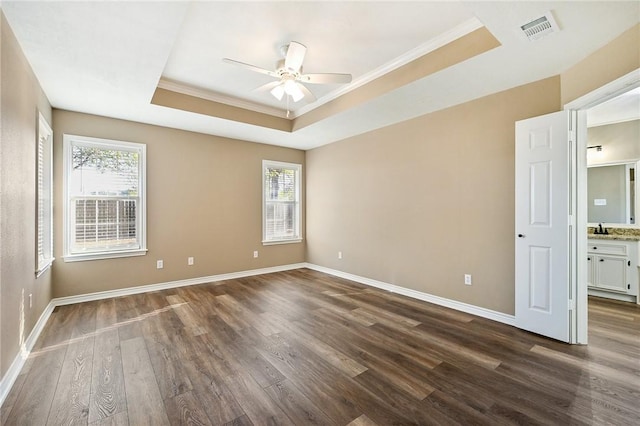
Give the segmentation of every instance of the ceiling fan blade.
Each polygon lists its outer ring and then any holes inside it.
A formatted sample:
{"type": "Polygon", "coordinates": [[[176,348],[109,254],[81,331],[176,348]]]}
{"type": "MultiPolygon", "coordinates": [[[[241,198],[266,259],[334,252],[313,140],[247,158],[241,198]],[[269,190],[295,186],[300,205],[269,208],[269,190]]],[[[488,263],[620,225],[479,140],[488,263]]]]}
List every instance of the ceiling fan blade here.
{"type": "Polygon", "coordinates": [[[254,90],[254,91],[259,92],[263,92],[270,91],[277,86],[281,84],[282,84],[280,80],[276,81],[270,82],[255,89],[254,90]]]}
{"type": "Polygon", "coordinates": [[[278,78],[279,77],[276,72],[272,71],[252,65],[241,62],[227,58],[223,58],[223,61],[227,63],[240,66],[256,72],[268,75],[274,77],[278,78]]]}
{"type": "Polygon", "coordinates": [[[346,84],[352,82],[352,77],[350,74],[328,73],[317,73],[315,74],[305,74],[300,76],[299,80],[303,82],[314,84],[346,84]]]}
{"type": "Polygon", "coordinates": [[[292,70],[294,72],[298,72],[301,68],[306,52],[306,47],[300,43],[293,41],[291,41],[288,46],[285,61],[285,68],[292,70]]]}
{"type": "Polygon", "coordinates": [[[302,93],[303,93],[305,98],[307,98],[308,102],[312,102],[316,100],[316,98],[313,94],[307,87],[300,83],[297,83],[297,85],[300,89],[302,93]]]}

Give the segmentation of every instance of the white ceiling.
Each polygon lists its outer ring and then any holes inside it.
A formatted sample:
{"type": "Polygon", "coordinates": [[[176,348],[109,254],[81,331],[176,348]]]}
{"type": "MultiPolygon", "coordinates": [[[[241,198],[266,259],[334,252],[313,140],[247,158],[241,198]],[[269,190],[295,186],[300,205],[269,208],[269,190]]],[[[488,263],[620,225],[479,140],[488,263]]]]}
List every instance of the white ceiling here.
{"type": "Polygon", "coordinates": [[[479,97],[559,74],[640,21],[640,2],[591,1],[587,2],[463,2],[457,1],[433,2],[183,2],[26,2],[5,0],[0,4],[50,102],[54,107],[264,143],[309,149],[479,97]],[[422,52],[482,24],[502,43],[500,47],[406,85],[384,95],[291,133],[154,105],[149,102],[161,78],[259,109],[268,109],[277,114],[287,109],[286,102],[275,102],[268,93],[251,92],[271,78],[221,62],[226,57],[271,69],[280,55],[278,47],[294,39],[308,47],[304,65],[305,72],[344,72],[353,74],[354,82],[347,86],[308,86],[320,100],[312,104],[288,105],[295,114],[301,114],[422,52]],[[536,42],[526,41],[518,32],[518,27],[551,10],[562,31],[536,42]]]}

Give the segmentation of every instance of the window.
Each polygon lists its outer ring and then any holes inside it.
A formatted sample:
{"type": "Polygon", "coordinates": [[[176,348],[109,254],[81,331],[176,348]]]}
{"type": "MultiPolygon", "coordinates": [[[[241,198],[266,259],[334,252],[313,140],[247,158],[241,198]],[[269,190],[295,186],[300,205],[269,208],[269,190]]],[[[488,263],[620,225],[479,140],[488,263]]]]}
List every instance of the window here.
{"type": "Polygon", "coordinates": [[[65,222],[64,245],[65,261],[86,260],[141,255],[146,254],[145,209],[145,166],[146,146],[141,144],[69,135],[64,135],[64,189],[65,193],[64,218],[65,222]]]}
{"type": "Polygon", "coordinates": [[[300,193],[301,165],[263,160],[263,244],[272,244],[294,242],[298,242],[302,240],[300,229],[300,193]]]}
{"type": "Polygon", "coordinates": [[[37,137],[37,143],[36,212],[37,219],[36,224],[37,228],[36,233],[36,277],[40,276],[52,263],[54,259],[53,254],[52,197],[52,130],[42,115],[39,113],[39,121],[37,137]]]}

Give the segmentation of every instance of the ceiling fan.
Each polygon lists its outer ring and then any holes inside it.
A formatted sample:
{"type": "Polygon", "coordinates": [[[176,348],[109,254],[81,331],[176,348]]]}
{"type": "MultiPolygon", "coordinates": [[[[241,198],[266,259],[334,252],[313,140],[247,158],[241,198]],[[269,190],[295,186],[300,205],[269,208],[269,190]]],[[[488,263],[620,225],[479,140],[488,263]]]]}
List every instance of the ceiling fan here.
{"type": "Polygon", "coordinates": [[[234,60],[226,58],[222,60],[228,63],[241,66],[250,70],[271,76],[278,79],[278,81],[270,82],[256,89],[260,91],[269,91],[277,99],[281,101],[284,95],[290,96],[295,103],[306,97],[313,101],[315,97],[311,92],[303,83],[320,84],[344,84],[352,82],[352,76],[349,74],[331,73],[323,73],[303,74],[303,68],[302,66],[307,47],[302,44],[291,40],[289,44],[282,46],[281,51],[284,59],[277,61],[275,71],[269,70],[234,60]]]}

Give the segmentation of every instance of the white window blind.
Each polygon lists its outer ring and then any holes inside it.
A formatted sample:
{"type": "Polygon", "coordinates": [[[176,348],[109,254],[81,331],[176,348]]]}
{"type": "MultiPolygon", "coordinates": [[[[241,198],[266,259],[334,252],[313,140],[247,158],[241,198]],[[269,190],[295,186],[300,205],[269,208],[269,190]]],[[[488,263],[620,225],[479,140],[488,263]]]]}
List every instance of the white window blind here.
{"type": "Polygon", "coordinates": [[[264,160],[263,165],[263,243],[268,244],[301,241],[300,222],[300,185],[301,165],[297,164],[279,162],[264,160]]]}
{"type": "Polygon", "coordinates": [[[66,239],[65,260],[78,260],[125,255],[145,254],[145,228],[144,188],[145,178],[145,145],[125,142],[65,135],[66,217],[66,239]]]}
{"type": "Polygon", "coordinates": [[[52,177],[52,130],[42,115],[40,113],[39,120],[37,142],[37,175],[36,180],[37,184],[36,189],[37,194],[36,201],[37,230],[36,231],[36,277],[41,274],[53,263],[53,237],[52,214],[52,188],[53,184],[52,177]]]}

